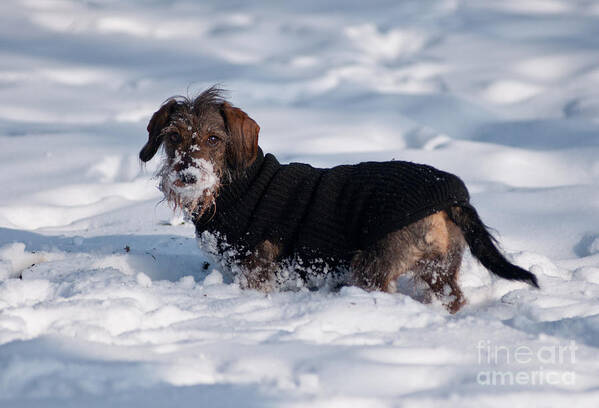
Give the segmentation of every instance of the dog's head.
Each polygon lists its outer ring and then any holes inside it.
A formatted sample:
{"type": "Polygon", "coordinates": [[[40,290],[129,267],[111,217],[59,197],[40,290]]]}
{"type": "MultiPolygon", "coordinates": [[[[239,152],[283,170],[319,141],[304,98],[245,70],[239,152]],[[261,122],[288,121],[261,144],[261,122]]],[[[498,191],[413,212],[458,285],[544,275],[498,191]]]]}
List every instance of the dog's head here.
{"type": "Polygon", "coordinates": [[[184,210],[188,215],[199,216],[213,203],[222,184],[239,175],[254,161],[257,155],[259,126],[244,112],[224,100],[219,89],[213,86],[193,99],[178,97],[169,98],[152,117],[148,125],[149,139],[140,152],[140,159],[145,162],[151,159],[162,145],[165,153],[163,164],[157,175],[160,179],[159,187],[173,207],[184,210]]]}

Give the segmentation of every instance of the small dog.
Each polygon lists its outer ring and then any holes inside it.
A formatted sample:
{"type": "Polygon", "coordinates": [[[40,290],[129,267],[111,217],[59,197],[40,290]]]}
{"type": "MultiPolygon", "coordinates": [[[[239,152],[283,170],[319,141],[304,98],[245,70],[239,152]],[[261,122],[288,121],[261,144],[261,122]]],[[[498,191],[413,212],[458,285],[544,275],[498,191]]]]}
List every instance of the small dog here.
{"type": "Polygon", "coordinates": [[[466,187],[458,177],[427,166],[401,161],[363,163],[320,170],[299,162],[281,166],[271,154],[264,155],[258,145],[259,126],[246,113],[227,102],[218,88],[212,86],[194,99],[179,97],[169,98],[152,117],[148,125],[149,139],[140,152],[140,159],[145,162],[151,159],[163,145],[166,158],[158,174],[160,181],[159,187],[172,207],[180,209],[194,222],[198,238],[212,237],[218,252],[238,268],[242,287],[268,291],[301,281],[309,287],[320,287],[329,279],[337,285],[354,285],[367,290],[395,292],[398,278],[410,275],[427,290],[422,301],[430,301],[434,294],[452,314],[466,302],[457,282],[463,251],[467,243],[473,255],[489,270],[502,278],[523,281],[538,288],[535,275],[508,262],[495,245],[494,240],[471,205],[466,187]]]}

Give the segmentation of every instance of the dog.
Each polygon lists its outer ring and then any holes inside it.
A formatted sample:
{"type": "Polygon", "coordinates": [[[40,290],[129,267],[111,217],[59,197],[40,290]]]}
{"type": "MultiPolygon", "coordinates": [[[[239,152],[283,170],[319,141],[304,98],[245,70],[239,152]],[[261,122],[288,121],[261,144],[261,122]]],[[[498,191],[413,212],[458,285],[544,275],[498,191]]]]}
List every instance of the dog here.
{"type": "Polygon", "coordinates": [[[428,303],[435,297],[453,314],[466,303],[458,282],[458,275],[465,246],[491,272],[502,278],[522,281],[538,288],[536,276],[506,260],[470,202],[467,188],[458,177],[429,166],[400,161],[371,162],[320,169],[301,163],[281,165],[272,154],[264,155],[258,144],[259,125],[243,111],[227,102],[218,87],[211,87],[194,98],[174,97],[167,99],[151,118],[147,127],[149,136],[139,155],[143,162],[150,160],[162,145],[164,152],[164,161],[158,173],[159,187],[167,201],[176,209],[180,209],[195,225],[197,238],[207,242],[237,270],[241,287],[267,292],[303,283],[310,288],[320,287],[328,280],[336,285],[354,285],[369,291],[396,292],[398,278],[409,276],[426,290],[421,300],[428,303]]]}

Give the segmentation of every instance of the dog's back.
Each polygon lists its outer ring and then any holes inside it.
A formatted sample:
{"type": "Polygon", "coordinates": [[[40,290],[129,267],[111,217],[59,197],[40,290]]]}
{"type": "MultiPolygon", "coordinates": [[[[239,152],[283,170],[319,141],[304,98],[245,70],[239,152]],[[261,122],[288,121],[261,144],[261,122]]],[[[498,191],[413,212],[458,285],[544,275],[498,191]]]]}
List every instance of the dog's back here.
{"type": "Polygon", "coordinates": [[[245,178],[228,188],[239,194],[221,193],[215,202],[216,214],[208,213],[196,223],[203,229],[218,231],[226,235],[230,243],[250,248],[265,240],[275,243],[281,248],[280,255],[284,257],[299,256],[305,261],[324,258],[333,267],[339,264],[348,264],[355,251],[366,249],[389,233],[403,228],[418,220],[450,207],[468,204],[469,196],[464,183],[457,177],[429,166],[400,161],[382,162],[368,162],[322,169],[299,163],[282,165],[270,154],[263,156],[261,151],[245,178]],[[243,191],[243,200],[238,197],[243,191]]]}

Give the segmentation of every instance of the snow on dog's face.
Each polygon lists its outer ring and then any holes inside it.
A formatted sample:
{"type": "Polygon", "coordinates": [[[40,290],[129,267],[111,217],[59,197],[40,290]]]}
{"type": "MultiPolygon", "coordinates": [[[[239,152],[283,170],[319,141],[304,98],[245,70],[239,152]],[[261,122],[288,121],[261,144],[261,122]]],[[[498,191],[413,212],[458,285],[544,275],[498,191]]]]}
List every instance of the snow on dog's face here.
{"type": "Polygon", "coordinates": [[[175,208],[183,209],[187,215],[197,216],[204,212],[214,201],[219,184],[219,178],[214,171],[214,167],[211,162],[201,158],[186,158],[176,149],[174,157],[169,159],[158,172],[160,179],[159,189],[163,192],[166,199],[175,208]]]}
{"type": "Polygon", "coordinates": [[[168,202],[176,209],[180,209],[193,218],[199,217],[214,204],[220,187],[239,175],[254,161],[257,154],[259,126],[241,110],[232,106],[221,97],[219,88],[211,87],[194,99],[178,97],[168,99],[152,117],[148,125],[149,139],[140,152],[140,159],[145,162],[151,159],[162,144],[165,153],[164,162],[157,175],[160,179],[159,187],[168,202]]]}

